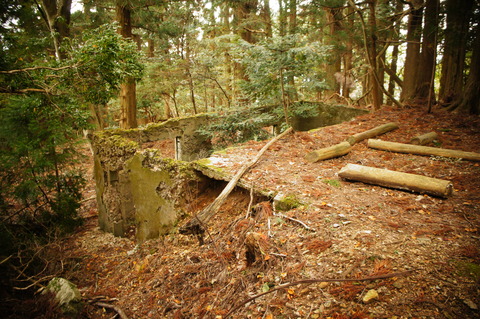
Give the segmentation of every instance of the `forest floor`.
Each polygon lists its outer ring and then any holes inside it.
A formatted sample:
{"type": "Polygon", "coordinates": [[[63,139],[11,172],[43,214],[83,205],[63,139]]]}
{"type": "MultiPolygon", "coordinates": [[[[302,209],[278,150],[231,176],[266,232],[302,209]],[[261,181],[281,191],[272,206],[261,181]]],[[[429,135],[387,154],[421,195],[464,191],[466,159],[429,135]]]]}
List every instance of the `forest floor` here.
{"type": "MultiPolygon", "coordinates": [[[[430,114],[418,109],[386,108],[344,123],[309,132],[295,132],[276,142],[243,178],[259,189],[269,189],[287,195],[295,195],[302,205],[279,216],[266,202],[255,216],[247,215],[250,198],[249,190],[238,190],[232,193],[217,215],[209,221],[205,244],[200,247],[195,237],[173,234],[137,245],[133,238],[118,238],[98,230],[95,200],[86,201],[81,209],[86,224],[58,246],[57,257],[65,266],[64,276],[79,286],[84,298],[91,301],[84,310],[84,318],[112,318],[117,311],[96,306],[93,302],[100,300],[122,309],[128,318],[459,318],[480,318],[480,162],[388,152],[367,148],[366,140],[354,145],[350,153],[341,157],[314,163],[307,162],[303,156],[309,152],[341,142],[349,136],[389,122],[397,122],[400,128],[379,137],[384,140],[407,143],[415,136],[435,130],[440,137],[436,146],[480,153],[480,117],[456,115],[437,110],[430,114]],[[347,163],[351,163],[428,176],[451,181],[456,191],[448,199],[343,180],[337,174],[347,163]],[[255,260],[246,258],[246,244],[253,238],[259,249],[255,260]],[[315,280],[285,287],[281,285],[307,279],[315,280]],[[356,279],[352,281],[328,281],[332,279],[356,279]],[[361,281],[370,277],[381,278],[361,281]]],[[[252,142],[224,151],[219,165],[233,172],[259,151],[266,142],[252,142]]],[[[225,184],[219,183],[217,188],[203,195],[190,209],[197,211],[214,200],[225,184]]],[[[94,186],[92,182],[84,197],[94,196],[94,186]]]]}

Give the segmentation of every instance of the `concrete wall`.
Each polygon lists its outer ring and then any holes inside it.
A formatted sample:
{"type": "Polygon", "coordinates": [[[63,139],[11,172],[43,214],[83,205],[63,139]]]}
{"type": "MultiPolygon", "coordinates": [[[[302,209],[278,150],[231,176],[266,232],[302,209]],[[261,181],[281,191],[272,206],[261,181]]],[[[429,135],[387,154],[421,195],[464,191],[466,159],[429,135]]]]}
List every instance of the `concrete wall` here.
{"type": "MultiPolygon", "coordinates": [[[[319,114],[317,116],[307,117],[302,117],[298,116],[291,119],[291,124],[294,129],[298,131],[306,131],[318,128],[341,123],[352,119],[357,116],[362,115],[369,112],[366,110],[343,106],[341,105],[331,105],[322,103],[310,102],[299,102],[305,104],[310,104],[314,106],[316,105],[319,114]]],[[[295,103],[294,105],[291,107],[295,107],[295,103]]]]}
{"type": "Polygon", "coordinates": [[[98,132],[93,135],[92,142],[94,153],[94,175],[96,182],[97,203],[99,214],[99,225],[102,230],[112,233],[117,236],[124,236],[133,225],[136,230],[136,237],[140,242],[169,232],[174,227],[178,220],[189,194],[194,195],[204,183],[206,177],[199,173],[187,162],[160,157],[155,150],[141,150],[139,144],[158,140],[178,138],[181,150],[180,159],[190,161],[203,157],[207,157],[211,151],[211,143],[195,132],[197,128],[207,123],[209,115],[202,115],[172,120],[157,124],[150,125],[145,128],[126,130],[114,130],[98,132]]]}
{"type": "MultiPolygon", "coordinates": [[[[211,152],[211,142],[198,133],[197,129],[213,120],[213,116],[205,114],[183,118],[172,119],[162,123],[151,124],[143,128],[124,130],[117,129],[97,132],[93,135],[92,142],[94,153],[94,168],[100,228],[117,236],[123,236],[133,227],[136,231],[136,237],[139,242],[171,232],[183,214],[184,206],[208,186],[208,175],[199,163],[189,163],[195,160],[208,157],[211,152]],[[161,141],[167,139],[176,140],[179,151],[176,157],[182,161],[161,157],[159,152],[153,149],[142,150],[142,143],[161,141]]],[[[343,122],[366,112],[362,110],[337,106],[328,106],[318,103],[319,116],[304,118],[298,117],[291,119],[295,129],[302,131],[343,122]]],[[[278,123],[265,123],[265,125],[273,125],[278,123]]]]}

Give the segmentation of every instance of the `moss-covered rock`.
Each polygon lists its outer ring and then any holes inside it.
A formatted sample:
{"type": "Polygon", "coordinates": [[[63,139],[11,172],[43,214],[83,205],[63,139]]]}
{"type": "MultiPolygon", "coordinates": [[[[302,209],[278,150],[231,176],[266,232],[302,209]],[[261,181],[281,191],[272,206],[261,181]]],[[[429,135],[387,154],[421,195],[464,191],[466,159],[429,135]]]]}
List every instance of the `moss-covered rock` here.
{"type": "Polygon", "coordinates": [[[66,279],[59,277],[55,277],[50,281],[45,290],[45,292],[51,293],[55,296],[55,300],[64,314],[69,317],[73,318],[77,318],[82,308],[81,295],[76,285],[66,279]]]}

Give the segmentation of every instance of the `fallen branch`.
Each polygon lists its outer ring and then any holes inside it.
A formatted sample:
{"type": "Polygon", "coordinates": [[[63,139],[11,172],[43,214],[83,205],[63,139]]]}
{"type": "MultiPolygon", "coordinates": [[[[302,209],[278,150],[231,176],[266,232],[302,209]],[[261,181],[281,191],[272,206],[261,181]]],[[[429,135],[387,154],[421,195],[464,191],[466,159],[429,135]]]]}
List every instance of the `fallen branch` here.
{"type": "Polygon", "coordinates": [[[105,308],[114,310],[119,315],[121,319],[128,319],[128,317],[120,307],[106,303],[102,302],[98,302],[94,305],[105,308]]]}
{"type": "Polygon", "coordinates": [[[353,135],[349,137],[346,141],[350,143],[352,146],[357,143],[365,139],[371,138],[385,133],[394,130],[398,128],[398,124],[393,122],[378,126],[372,129],[359,133],[353,135]]]}
{"type": "Polygon", "coordinates": [[[1,70],[0,73],[1,74],[12,74],[16,73],[32,71],[39,70],[44,70],[59,71],[67,69],[75,68],[79,65],[68,65],[70,66],[65,66],[56,68],[50,67],[40,67],[42,66],[37,67],[33,67],[15,70],[9,70],[5,71],[1,70]]]}
{"type": "Polygon", "coordinates": [[[178,231],[182,234],[190,234],[200,236],[202,236],[205,230],[202,225],[208,222],[208,220],[216,214],[223,203],[224,203],[228,196],[233,190],[241,178],[250,168],[254,166],[270,146],[294,130],[291,128],[288,129],[268,142],[251,161],[242,166],[238,172],[233,177],[217,198],[178,231]]]}
{"type": "Polygon", "coordinates": [[[404,272],[400,272],[369,277],[360,278],[352,279],[342,279],[338,278],[334,279],[306,279],[280,285],[265,292],[258,294],[243,301],[232,309],[226,314],[225,318],[227,318],[233,314],[237,310],[244,305],[258,298],[276,291],[287,288],[293,286],[303,284],[310,284],[324,282],[343,282],[368,281],[398,277],[407,276],[414,271],[406,271],[404,272]]]}
{"type": "Polygon", "coordinates": [[[301,225],[306,229],[313,232],[315,232],[317,231],[313,228],[307,225],[303,222],[300,220],[290,217],[287,216],[283,214],[279,213],[274,213],[275,216],[281,217],[297,223],[301,225]]]}
{"type": "Polygon", "coordinates": [[[450,181],[433,178],[420,175],[412,174],[377,168],[353,164],[348,164],[342,168],[338,174],[340,177],[351,180],[360,181],[365,183],[400,189],[413,191],[443,197],[447,197],[453,194],[453,185],[450,181]]]}
{"type": "Polygon", "coordinates": [[[431,155],[447,157],[458,158],[474,161],[480,161],[480,153],[471,152],[467,152],[458,150],[447,149],[432,147],[399,143],[393,142],[381,141],[383,140],[370,139],[368,142],[368,147],[382,150],[420,155],[431,155]]]}

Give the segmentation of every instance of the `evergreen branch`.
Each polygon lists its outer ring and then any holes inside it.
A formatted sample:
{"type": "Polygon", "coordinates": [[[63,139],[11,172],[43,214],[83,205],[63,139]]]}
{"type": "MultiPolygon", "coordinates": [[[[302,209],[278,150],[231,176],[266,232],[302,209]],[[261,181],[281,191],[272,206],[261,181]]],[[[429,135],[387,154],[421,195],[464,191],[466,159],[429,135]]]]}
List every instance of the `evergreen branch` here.
{"type": "Polygon", "coordinates": [[[71,65],[62,67],[55,68],[51,67],[42,67],[44,66],[26,68],[22,69],[12,70],[4,71],[0,71],[0,74],[13,74],[18,73],[31,71],[38,70],[44,70],[59,71],[67,69],[75,68],[77,67],[76,63],[75,65],[71,65]]]}

